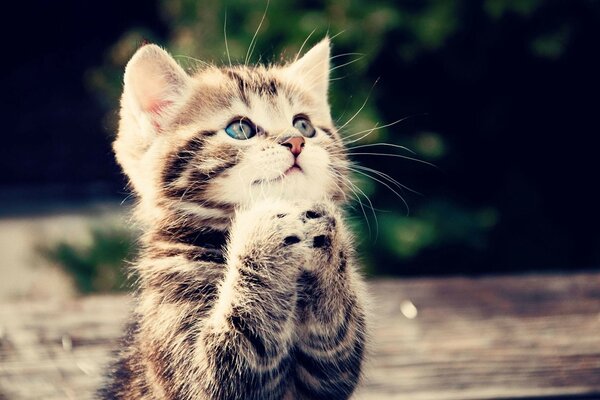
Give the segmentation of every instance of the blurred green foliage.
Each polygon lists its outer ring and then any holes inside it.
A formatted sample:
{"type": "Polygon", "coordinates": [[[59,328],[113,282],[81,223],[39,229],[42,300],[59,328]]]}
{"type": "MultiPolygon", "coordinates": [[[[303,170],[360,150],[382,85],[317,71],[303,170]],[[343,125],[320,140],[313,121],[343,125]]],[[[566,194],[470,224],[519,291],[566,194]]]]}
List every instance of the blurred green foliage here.
{"type": "MultiPolygon", "coordinates": [[[[333,111],[340,119],[347,118],[360,108],[373,86],[375,80],[368,76],[368,69],[374,59],[387,50],[383,48],[387,34],[400,31],[407,37],[395,49],[407,62],[423,53],[439,49],[456,30],[462,2],[434,1],[397,3],[392,1],[366,1],[332,0],[305,3],[288,0],[269,3],[265,14],[267,3],[247,0],[233,2],[225,1],[200,2],[192,0],[162,0],[157,3],[169,31],[168,37],[159,37],[151,31],[136,27],[128,32],[108,50],[103,65],[90,71],[87,78],[89,84],[100,96],[102,102],[113,107],[118,104],[124,67],[137,48],[146,41],[155,42],[167,48],[183,66],[191,70],[205,62],[225,65],[230,58],[233,63],[256,62],[266,63],[292,59],[307,41],[303,51],[326,35],[334,38],[333,78],[352,80],[352,85],[341,84],[332,86],[331,99],[333,111]]],[[[366,104],[351,126],[354,132],[372,128],[380,119],[372,101],[366,104]]],[[[384,131],[375,131],[361,141],[370,142],[384,138],[384,131]]],[[[111,121],[111,133],[116,125],[111,121]]]]}
{"type": "Polygon", "coordinates": [[[65,242],[61,242],[40,247],[38,252],[50,261],[64,269],[74,280],[75,285],[80,293],[104,292],[119,291],[128,289],[130,285],[126,275],[126,269],[124,265],[128,260],[133,260],[137,251],[135,238],[132,232],[123,229],[109,228],[94,228],[91,232],[91,239],[88,245],[75,245],[65,242]]]}
{"type": "MultiPolygon", "coordinates": [[[[390,121],[383,121],[376,104],[394,104],[397,95],[375,85],[377,78],[372,67],[375,60],[387,59],[402,63],[409,63],[434,52],[443,52],[445,47],[459,32],[465,20],[479,14],[489,26],[506,17],[527,19],[531,17],[544,3],[538,0],[484,0],[479,2],[434,0],[396,2],[389,0],[333,0],[298,2],[290,0],[269,2],[267,13],[263,13],[267,3],[247,0],[201,2],[194,0],[164,0],[157,2],[168,33],[164,38],[141,27],[133,28],[108,50],[103,64],[88,74],[88,81],[105,104],[114,108],[108,115],[114,119],[122,86],[122,74],[127,61],[144,40],[155,42],[167,48],[184,67],[191,71],[204,62],[220,64],[249,62],[268,62],[293,59],[306,40],[304,51],[327,34],[333,38],[334,48],[331,95],[332,111],[345,136],[357,139],[352,145],[383,143],[410,147],[416,155],[390,147],[371,148],[373,152],[382,150],[431,162],[441,166],[452,156],[453,147],[442,132],[405,130],[402,123],[376,130],[390,121]]],[[[369,273],[400,273],[400,261],[410,260],[427,250],[442,246],[461,246],[468,249],[485,249],[489,233],[502,217],[493,204],[469,205],[441,196],[424,196],[415,201],[411,195],[374,170],[381,171],[382,157],[354,158],[372,171],[363,169],[354,179],[360,189],[357,194],[363,204],[355,203],[352,214],[369,273]],[[387,186],[409,196],[410,214],[403,200],[397,197],[387,186]],[[376,208],[385,209],[373,213],[361,192],[370,198],[376,208]],[[380,259],[392,260],[392,266],[381,268],[380,259]]],[[[555,58],[560,56],[568,42],[570,29],[568,25],[552,24],[523,38],[529,45],[530,50],[541,57],[555,58]]],[[[116,124],[112,121],[109,125],[114,133],[116,124]]]]}

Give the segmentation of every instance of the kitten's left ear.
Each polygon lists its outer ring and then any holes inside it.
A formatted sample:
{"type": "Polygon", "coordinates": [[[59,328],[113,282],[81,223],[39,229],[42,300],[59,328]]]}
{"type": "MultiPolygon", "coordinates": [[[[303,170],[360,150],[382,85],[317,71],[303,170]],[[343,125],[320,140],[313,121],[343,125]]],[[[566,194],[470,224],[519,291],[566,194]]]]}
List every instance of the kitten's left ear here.
{"type": "Polygon", "coordinates": [[[172,111],[181,99],[189,86],[189,77],[186,73],[165,50],[155,45],[149,44],[140,48],[129,62],[126,68],[124,79],[124,90],[122,102],[122,113],[130,113],[137,119],[139,124],[143,126],[145,121],[149,122],[155,130],[160,131],[161,125],[168,118],[172,111]]]}
{"type": "Polygon", "coordinates": [[[302,87],[306,88],[309,92],[314,93],[318,99],[322,99],[327,103],[327,94],[329,83],[330,57],[330,39],[326,37],[313,47],[303,56],[299,59],[295,61],[286,68],[286,73],[289,78],[296,81],[300,80],[302,87]]]}

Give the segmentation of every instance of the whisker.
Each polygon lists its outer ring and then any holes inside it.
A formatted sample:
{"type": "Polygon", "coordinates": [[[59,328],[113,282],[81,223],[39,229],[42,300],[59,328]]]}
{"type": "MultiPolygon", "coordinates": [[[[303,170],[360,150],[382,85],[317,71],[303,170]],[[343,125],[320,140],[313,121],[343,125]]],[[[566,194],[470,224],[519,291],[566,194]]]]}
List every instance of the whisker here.
{"type": "Polygon", "coordinates": [[[259,32],[263,22],[266,16],[267,12],[270,2],[270,0],[267,0],[267,3],[263,14],[259,23],[258,27],[253,36],[250,43],[245,59],[244,65],[247,65],[250,58],[254,49],[255,43],[256,38],[259,32]]]}
{"type": "Polygon", "coordinates": [[[345,56],[356,55],[360,56],[362,57],[355,60],[358,60],[365,56],[365,54],[364,53],[350,52],[349,53],[345,53],[334,55],[336,56],[331,56],[330,59],[331,60],[341,57],[345,56]]]}
{"type": "Polygon", "coordinates": [[[184,55],[175,55],[172,57],[177,58],[181,58],[191,60],[198,63],[209,66],[213,65],[212,64],[208,62],[195,58],[190,56],[184,55]]]}
{"type": "MultiPolygon", "coordinates": [[[[329,69],[329,73],[330,73],[335,70],[343,67],[354,63],[364,58],[364,54],[363,56],[357,58],[342,64],[341,64],[329,69]]],[[[335,57],[331,57],[332,59],[335,57]]]]}
{"type": "MultiPolygon", "coordinates": [[[[346,182],[347,178],[343,175],[337,171],[331,168],[329,168],[329,170],[334,176],[335,177],[339,178],[342,184],[351,191],[355,198],[357,202],[361,203],[360,196],[359,198],[357,192],[352,189],[346,182]]],[[[334,178],[333,182],[344,194],[346,196],[345,192],[337,183],[334,178]]]]}
{"type": "MultiPolygon", "coordinates": [[[[359,191],[372,206],[372,202],[364,192],[356,185],[351,182],[348,178],[344,178],[343,182],[347,182],[350,186],[346,185],[348,187],[354,192],[356,193],[355,190],[359,191]]],[[[370,223],[365,210],[365,207],[357,193],[358,202],[364,216],[367,226],[369,233],[370,237],[372,232],[370,223]]],[[[376,235],[378,232],[378,223],[375,212],[372,208],[376,224],[377,228],[376,231],[376,235]]]]}
{"type": "Polygon", "coordinates": [[[354,133],[344,137],[344,144],[351,144],[361,140],[370,135],[374,131],[393,126],[404,121],[410,117],[407,116],[390,123],[380,126],[379,127],[378,122],[373,128],[354,133]],[[362,134],[366,132],[366,134],[356,139],[348,140],[348,139],[362,134]]]}
{"type": "MultiPolygon", "coordinates": [[[[374,127],[370,129],[368,129],[345,136],[342,140],[346,145],[354,143],[359,141],[369,136],[373,131],[388,127],[393,126],[410,118],[416,117],[418,116],[427,115],[427,113],[421,113],[419,114],[415,114],[406,116],[395,121],[381,126],[379,126],[379,123],[376,123],[374,127]],[[362,134],[366,132],[367,133],[358,138],[351,140],[348,139],[362,134]]],[[[407,150],[412,152],[412,150],[406,149],[407,150]]],[[[341,127],[339,130],[341,131],[341,127]]]]}
{"type": "Polygon", "coordinates": [[[399,145],[390,143],[380,142],[379,143],[375,143],[360,145],[355,146],[347,147],[348,150],[351,150],[361,148],[372,147],[381,146],[385,146],[397,148],[408,151],[409,152],[413,154],[417,154],[414,151],[404,146],[399,145]]]}
{"type": "MultiPolygon", "coordinates": [[[[344,201],[346,201],[348,196],[347,195],[343,188],[342,189],[338,183],[337,183],[336,179],[332,179],[333,184],[337,187],[338,190],[342,193],[344,197],[344,201]]],[[[334,176],[334,178],[337,176],[343,179],[341,175],[341,174],[338,173],[330,168],[329,169],[330,174],[332,172],[334,176]]]]}
{"type": "Polygon", "coordinates": [[[310,38],[314,33],[316,30],[316,28],[312,30],[312,31],[307,37],[302,44],[296,55],[296,56],[293,62],[296,62],[298,59],[304,47],[310,38]]]}
{"type": "Polygon", "coordinates": [[[120,203],[121,206],[129,199],[133,197],[134,197],[134,196],[133,192],[129,193],[120,203]]]}
{"type": "MultiPolygon", "coordinates": [[[[352,180],[347,179],[349,184],[361,193],[369,203],[369,208],[371,209],[375,222],[375,241],[377,240],[379,232],[379,225],[377,215],[375,211],[375,209],[371,200],[370,199],[359,186],[350,181],[352,180]]],[[[365,214],[365,217],[366,221],[369,228],[369,232],[371,233],[370,229],[370,225],[366,216],[365,214]]]]}
{"type": "Polygon", "coordinates": [[[416,191],[409,187],[399,182],[388,174],[385,173],[372,168],[367,167],[356,164],[352,167],[368,171],[376,174],[384,179],[388,180],[391,183],[397,186],[398,188],[410,191],[411,192],[419,195],[423,195],[420,192],[416,191]]]}
{"type": "MultiPolygon", "coordinates": [[[[336,34],[331,37],[330,36],[330,41],[334,41],[332,40],[334,39],[338,36],[346,32],[345,28],[344,30],[342,30],[336,34]]],[[[329,31],[328,32],[329,34],[329,31]]]]}
{"type": "Polygon", "coordinates": [[[380,129],[378,121],[372,128],[353,134],[352,134],[347,137],[342,137],[342,142],[346,145],[351,144],[357,141],[359,141],[367,137],[373,132],[378,130],[380,129]],[[346,140],[358,134],[365,133],[363,132],[367,132],[364,135],[359,138],[355,140],[348,140],[346,143],[346,140]]]}
{"type": "MultiPolygon", "coordinates": [[[[309,85],[307,90],[310,91],[315,85],[319,84],[320,80],[321,77],[326,74],[330,75],[332,71],[336,70],[337,69],[348,65],[358,61],[364,57],[358,57],[358,58],[345,63],[334,67],[329,69],[324,73],[314,78],[313,82],[309,85]]],[[[322,65],[318,64],[316,64],[307,70],[306,74],[310,74],[315,68],[318,68],[322,65]]],[[[330,57],[330,60],[334,58],[339,57],[340,56],[333,56],[335,57],[330,57]]],[[[345,53],[347,54],[342,54],[341,56],[350,54],[352,53],[345,53]]]]}
{"type": "MultiPolygon", "coordinates": [[[[364,54],[360,53],[346,53],[330,57],[330,60],[340,57],[355,54],[361,55],[362,56],[355,59],[340,65],[330,68],[324,73],[314,78],[313,82],[309,85],[307,90],[310,91],[315,85],[319,84],[322,76],[326,74],[330,75],[332,71],[343,67],[358,61],[363,58],[364,58],[364,54]]],[[[315,64],[305,73],[310,74],[314,69],[320,67],[320,64],[315,64]]],[[[329,79],[330,81],[333,79],[329,79]]]]}
{"type": "Polygon", "coordinates": [[[346,101],[342,112],[335,121],[335,125],[337,126],[337,125],[342,119],[346,114],[348,111],[349,105],[353,97],[351,94],[346,101]]]}
{"type": "Polygon", "coordinates": [[[410,211],[410,209],[407,202],[406,201],[398,192],[385,182],[368,174],[365,172],[348,167],[348,169],[349,169],[354,172],[365,176],[371,179],[380,183],[385,186],[397,196],[402,201],[405,206],[407,210],[407,216],[409,215],[410,211]]]}
{"type": "Polygon", "coordinates": [[[345,123],[340,127],[337,129],[340,131],[346,126],[363,110],[367,103],[369,99],[373,89],[378,82],[380,78],[377,78],[369,91],[365,100],[357,112],[345,123]]]}
{"type": "Polygon", "coordinates": [[[230,69],[232,66],[232,61],[231,63],[230,53],[228,45],[227,34],[227,11],[225,10],[224,22],[224,26],[223,30],[225,43],[226,52],[230,69]]]}
{"type": "Polygon", "coordinates": [[[368,218],[366,214],[365,207],[369,207],[373,214],[375,222],[376,233],[375,236],[375,241],[378,237],[378,233],[379,227],[377,216],[375,212],[376,210],[371,201],[364,191],[345,176],[334,170],[332,170],[336,176],[340,178],[342,183],[353,193],[358,203],[365,218],[365,221],[367,225],[370,237],[372,232],[370,223],[368,218]],[[364,204],[360,199],[360,195],[356,192],[358,191],[366,199],[369,205],[364,204]]]}
{"type": "Polygon", "coordinates": [[[358,153],[348,152],[349,155],[356,156],[362,155],[373,156],[378,156],[393,157],[405,159],[425,164],[434,168],[438,169],[438,167],[434,164],[430,163],[426,161],[415,158],[397,154],[382,153],[378,153],[362,152],[358,153]]]}

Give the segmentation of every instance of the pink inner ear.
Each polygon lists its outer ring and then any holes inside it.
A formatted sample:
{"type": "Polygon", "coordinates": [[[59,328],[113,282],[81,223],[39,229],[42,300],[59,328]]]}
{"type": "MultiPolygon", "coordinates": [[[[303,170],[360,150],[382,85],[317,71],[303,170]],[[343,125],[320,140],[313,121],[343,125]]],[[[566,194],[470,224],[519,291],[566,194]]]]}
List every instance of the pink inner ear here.
{"type": "MultiPolygon", "coordinates": [[[[163,112],[161,111],[169,106],[174,102],[165,100],[163,101],[157,100],[149,103],[144,107],[144,111],[148,112],[154,116],[158,116],[163,112]]],[[[161,131],[162,129],[158,119],[152,117],[151,122],[153,126],[157,131],[161,131]]]]}
{"type": "Polygon", "coordinates": [[[154,114],[160,115],[162,112],[162,110],[168,107],[173,103],[172,101],[164,100],[156,99],[158,100],[148,102],[144,107],[144,111],[154,114]]]}
{"type": "Polygon", "coordinates": [[[134,89],[140,106],[144,112],[150,113],[156,115],[160,115],[164,109],[174,102],[170,100],[167,100],[169,96],[169,92],[173,89],[159,66],[151,65],[140,65],[136,74],[132,76],[134,89]]]}

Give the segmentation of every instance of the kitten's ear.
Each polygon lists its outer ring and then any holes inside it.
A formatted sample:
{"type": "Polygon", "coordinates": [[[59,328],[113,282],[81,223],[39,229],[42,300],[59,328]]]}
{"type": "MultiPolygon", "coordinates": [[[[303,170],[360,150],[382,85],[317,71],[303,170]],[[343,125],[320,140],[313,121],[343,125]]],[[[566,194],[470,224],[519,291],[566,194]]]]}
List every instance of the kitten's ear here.
{"type": "Polygon", "coordinates": [[[160,131],[162,124],[169,116],[173,108],[182,98],[190,84],[190,78],[186,73],[168,53],[156,45],[150,44],[142,47],[136,52],[127,65],[124,78],[124,89],[122,103],[123,111],[135,117],[138,121],[140,128],[145,128],[148,123],[155,131],[160,131]]]}
{"type": "Polygon", "coordinates": [[[291,80],[301,80],[301,85],[317,95],[317,98],[324,99],[327,103],[327,94],[329,83],[330,57],[330,39],[326,37],[313,47],[303,56],[288,66],[286,72],[291,80]]]}

